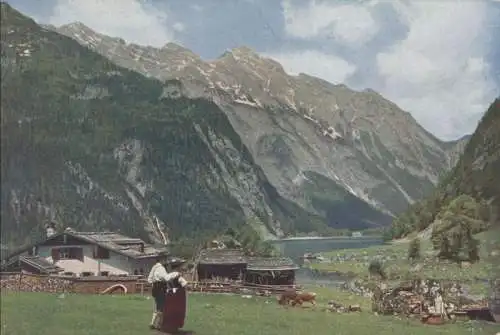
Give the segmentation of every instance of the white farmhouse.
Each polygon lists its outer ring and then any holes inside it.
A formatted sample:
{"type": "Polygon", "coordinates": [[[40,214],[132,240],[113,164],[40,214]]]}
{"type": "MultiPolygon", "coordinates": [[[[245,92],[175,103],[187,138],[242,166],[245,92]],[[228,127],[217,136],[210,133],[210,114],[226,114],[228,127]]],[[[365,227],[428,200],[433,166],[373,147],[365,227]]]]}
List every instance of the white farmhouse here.
{"type": "Polygon", "coordinates": [[[27,267],[41,273],[47,272],[46,267],[50,265],[56,268],[60,274],[82,277],[87,276],[108,276],[143,275],[148,273],[158,256],[166,256],[166,250],[163,246],[158,248],[147,244],[141,239],[128,237],[118,233],[108,232],[78,232],[67,229],[66,231],[48,236],[46,240],[42,241],[11,254],[2,267],[2,271],[8,271],[14,267],[24,272],[27,267]],[[46,264],[45,268],[33,268],[34,264],[46,264]]]}

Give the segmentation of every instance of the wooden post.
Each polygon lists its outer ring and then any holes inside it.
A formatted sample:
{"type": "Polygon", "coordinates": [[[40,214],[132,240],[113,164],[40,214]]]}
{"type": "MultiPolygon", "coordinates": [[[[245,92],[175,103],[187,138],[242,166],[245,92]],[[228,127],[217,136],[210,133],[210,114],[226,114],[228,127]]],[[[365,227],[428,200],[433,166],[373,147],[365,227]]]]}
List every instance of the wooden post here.
{"type": "Polygon", "coordinates": [[[21,291],[22,277],[23,274],[21,269],[19,276],[18,285],[18,292],[21,291]]]}

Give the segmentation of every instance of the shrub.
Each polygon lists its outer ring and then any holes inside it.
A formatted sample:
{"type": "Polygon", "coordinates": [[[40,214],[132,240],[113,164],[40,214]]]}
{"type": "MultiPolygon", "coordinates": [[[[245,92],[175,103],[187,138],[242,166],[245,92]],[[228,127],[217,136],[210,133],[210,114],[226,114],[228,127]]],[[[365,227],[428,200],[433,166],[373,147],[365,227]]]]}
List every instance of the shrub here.
{"type": "Polygon", "coordinates": [[[368,269],[370,275],[377,275],[381,277],[382,279],[386,279],[386,276],[384,268],[382,263],[378,260],[374,260],[370,262],[368,269]]]}
{"type": "Polygon", "coordinates": [[[409,260],[413,260],[420,259],[421,255],[421,245],[420,240],[419,238],[415,238],[410,242],[408,250],[408,258],[409,260]]]}

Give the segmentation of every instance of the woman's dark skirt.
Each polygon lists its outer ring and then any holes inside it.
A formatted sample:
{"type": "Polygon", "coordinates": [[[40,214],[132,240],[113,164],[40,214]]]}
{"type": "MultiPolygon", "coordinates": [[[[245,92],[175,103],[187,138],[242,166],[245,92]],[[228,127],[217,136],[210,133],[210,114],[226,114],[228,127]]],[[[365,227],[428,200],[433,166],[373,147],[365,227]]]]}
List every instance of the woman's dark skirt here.
{"type": "Polygon", "coordinates": [[[185,322],[187,303],[187,296],[185,288],[178,288],[175,293],[171,290],[168,290],[166,294],[166,298],[163,311],[163,320],[161,330],[164,332],[174,332],[183,327],[185,322]]]}

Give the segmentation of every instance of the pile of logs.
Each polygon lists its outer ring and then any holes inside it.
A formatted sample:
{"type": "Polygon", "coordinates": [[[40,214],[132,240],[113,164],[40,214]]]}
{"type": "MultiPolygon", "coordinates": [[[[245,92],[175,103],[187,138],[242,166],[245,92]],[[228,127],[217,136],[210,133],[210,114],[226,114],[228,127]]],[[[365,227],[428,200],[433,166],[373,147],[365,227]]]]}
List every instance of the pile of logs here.
{"type": "Polygon", "coordinates": [[[379,314],[389,314],[421,317],[423,321],[429,320],[438,324],[432,316],[437,316],[438,319],[453,319],[458,316],[466,315],[469,310],[486,308],[487,301],[474,301],[464,297],[461,286],[457,283],[431,280],[415,280],[415,281],[403,283],[397,287],[388,289],[375,289],[372,299],[372,310],[379,314]]]}
{"type": "Polygon", "coordinates": [[[54,293],[71,292],[72,288],[73,282],[59,277],[45,276],[33,276],[17,274],[15,275],[3,276],[0,281],[0,286],[2,291],[11,291],[34,292],[45,292],[54,293]]]}

